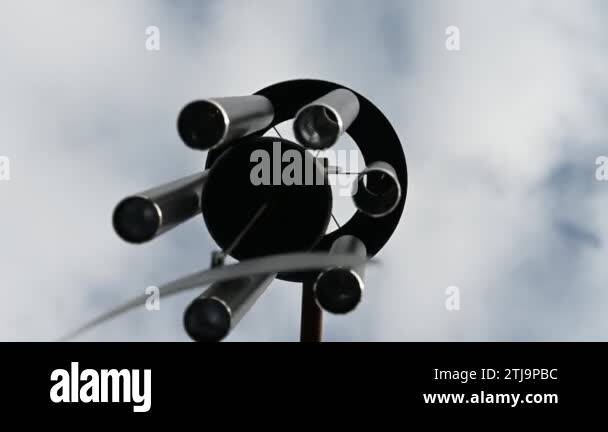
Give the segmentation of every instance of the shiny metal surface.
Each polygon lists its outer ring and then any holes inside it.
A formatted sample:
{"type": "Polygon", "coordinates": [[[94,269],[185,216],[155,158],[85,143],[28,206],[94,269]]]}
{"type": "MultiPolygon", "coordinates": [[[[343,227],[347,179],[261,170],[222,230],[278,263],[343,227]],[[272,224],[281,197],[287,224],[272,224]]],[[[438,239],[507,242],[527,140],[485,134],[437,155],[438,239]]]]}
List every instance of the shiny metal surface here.
{"type": "Polygon", "coordinates": [[[308,149],[323,149],[328,148],[335,144],[343,133],[347,130],[359,114],[360,104],[356,94],[346,89],[338,89],[328,93],[310,104],[305,106],[297,113],[293,124],[294,134],[298,142],[308,149]]]}
{"type": "Polygon", "coordinates": [[[181,138],[186,145],[196,150],[206,150],[218,147],[266,128],[272,123],[274,116],[274,108],[272,104],[267,98],[257,95],[217,98],[194,101],[185,106],[178,117],[178,131],[181,138]]]}
{"type": "Polygon", "coordinates": [[[118,235],[124,240],[131,243],[142,243],[152,240],[201,212],[202,188],[207,177],[208,170],[145,191],[126,198],[117,205],[113,215],[113,225],[118,235]]]}
{"type": "Polygon", "coordinates": [[[275,278],[276,274],[264,274],[220,281],[213,284],[200,296],[193,301],[184,313],[184,325],[187,333],[193,340],[210,342],[219,341],[226,337],[253,305],[275,278]]]}
{"type": "Polygon", "coordinates": [[[364,288],[365,260],[367,252],[365,246],[361,240],[354,236],[348,235],[339,238],[334,242],[330,251],[330,255],[335,254],[347,254],[361,257],[362,260],[360,264],[351,267],[347,266],[331,267],[320,273],[314,285],[315,298],[320,307],[329,312],[336,314],[343,314],[348,313],[355,309],[361,300],[364,288]]]}
{"type": "Polygon", "coordinates": [[[386,216],[393,212],[397,207],[402,197],[402,191],[400,183],[394,168],[386,162],[378,161],[369,165],[359,174],[357,179],[353,184],[353,202],[359,211],[373,218],[378,218],[386,216]]]}

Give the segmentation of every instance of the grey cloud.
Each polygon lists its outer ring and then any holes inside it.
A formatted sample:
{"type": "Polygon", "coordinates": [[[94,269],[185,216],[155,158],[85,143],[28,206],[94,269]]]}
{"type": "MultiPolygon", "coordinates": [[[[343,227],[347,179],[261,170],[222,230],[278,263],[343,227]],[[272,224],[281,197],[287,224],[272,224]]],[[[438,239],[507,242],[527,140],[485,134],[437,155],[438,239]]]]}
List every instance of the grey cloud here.
{"type": "MultiPolygon", "coordinates": [[[[94,10],[73,0],[44,3],[6,2],[0,6],[0,47],[4,56],[0,126],[2,153],[11,157],[11,183],[0,184],[3,209],[0,236],[12,247],[0,249],[3,286],[0,310],[0,338],[16,340],[51,339],[105,309],[158,284],[207,266],[213,244],[198,218],[141,248],[122,244],[111,230],[110,217],[114,204],[125,195],[197,171],[204,157],[181,145],[175,131],[175,117],[183,104],[197,97],[249,93],[279,80],[312,77],[342,82],[363,93],[385,111],[403,140],[411,179],[404,220],[382,254],[382,270],[370,269],[364,303],[352,316],[326,318],[328,340],[505,340],[606,339],[608,323],[601,305],[608,304],[605,283],[608,276],[601,249],[576,245],[593,245],[608,235],[605,213],[606,188],[593,180],[594,161],[608,140],[606,117],[608,55],[604,27],[607,9],[602,2],[538,1],[278,2],[106,2],[94,10]],[[462,35],[462,52],[447,52],[444,48],[446,26],[459,25],[462,35]],[[144,30],[149,24],[161,28],[161,51],[153,53],[144,50],[144,30]],[[449,314],[443,306],[447,286],[461,288],[462,311],[449,314]]],[[[300,290],[290,283],[275,283],[228,340],[297,340],[300,290]]],[[[196,291],[164,302],[159,313],[134,312],[84,336],[92,340],[186,340],[181,325],[181,312],[196,291]]]]}

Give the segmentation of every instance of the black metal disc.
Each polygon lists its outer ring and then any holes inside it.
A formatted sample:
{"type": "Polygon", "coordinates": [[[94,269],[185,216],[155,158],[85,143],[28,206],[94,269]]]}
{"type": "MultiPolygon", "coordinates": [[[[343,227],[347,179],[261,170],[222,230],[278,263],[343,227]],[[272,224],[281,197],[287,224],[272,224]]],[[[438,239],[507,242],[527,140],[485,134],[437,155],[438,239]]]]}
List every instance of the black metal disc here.
{"type": "Polygon", "coordinates": [[[296,151],[301,157],[302,162],[307,159],[315,171],[322,172],[310,154],[299,145],[285,139],[250,137],[235,142],[230,148],[223,152],[213,165],[203,188],[202,212],[209,232],[220,247],[225,250],[229,248],[262,207],[266,206],[252,226],[240,240],[230,255],[239,260],[283,253],[308,251],[316,246],[325,233],[331,216],[332,202],[331,186],[326,181],[324,185],[310,184],[274,184],[275,176],[280,175],[289,162],[283,162],[283,155],[287,150],[296,151]],[[251,178],[252,169],[259,164],[256,158],[252,163],[252,154],[260,150],[266,152],[270,157],[270,184],[254,185],[251,178]],[[280,170],[276,171],[272,164],[275,159],[279,161],[280,170]],[[278,155],[274,143],[281,143],[278,155]]]}

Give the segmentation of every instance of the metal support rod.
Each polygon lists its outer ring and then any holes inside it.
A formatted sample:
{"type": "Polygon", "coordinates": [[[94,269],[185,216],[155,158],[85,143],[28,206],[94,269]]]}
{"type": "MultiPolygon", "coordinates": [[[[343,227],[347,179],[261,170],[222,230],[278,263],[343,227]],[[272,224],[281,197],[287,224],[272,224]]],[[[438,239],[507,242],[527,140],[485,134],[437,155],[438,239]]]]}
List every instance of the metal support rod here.
{"type": "Polygon", "coordinates": [[[322,327],[323,323],[322,310],[317,304],[315,299],[313,283],[304,282],[302,285],[302,296],[301,319],[300,342],[322,342],[322,327]]]}

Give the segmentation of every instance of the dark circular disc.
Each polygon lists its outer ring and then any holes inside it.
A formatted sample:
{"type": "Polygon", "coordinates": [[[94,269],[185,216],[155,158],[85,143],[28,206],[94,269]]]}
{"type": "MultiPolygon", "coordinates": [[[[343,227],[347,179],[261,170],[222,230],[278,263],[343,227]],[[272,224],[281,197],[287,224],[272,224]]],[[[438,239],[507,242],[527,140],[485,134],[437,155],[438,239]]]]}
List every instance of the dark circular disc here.
{"type": "Polygon", "coordinates": [[[209,101],[194,101],[184,107],[178,116],[177,127],[179,135],[185,144],[193,149],[206,150],[214,146],[220,142],[226,132],[226,121],[222,112],[218,105],[209,101]]]}
{"type": "Polygon", "coordinates": [[[315,294],[317,302],[323,309],[331,313],[338,314],[345,314],[354,310],[361,300],[363,287],[362,282],[353,272],[347,269],[335,268],[322,273],[317,280],[315,284],[315,294]]]}
{"type": "Polygon", "coordinates": [[[230,254],[239,260],[270,255],[311,250],[325,234],[331,216],[332,202],[331,187],[326,180],[319,184],[323,174],[311,155],[299,145],[285,139],[252,137],[237,141],[217,159],[211,168],[203,189],[202,211],[209,233],[223,250],[229,249],[259,211],[259,216],[238,242],[230,254]],[[300,167],[300,172],[289,169],[300,167]]]}
{"type": "Polygon", "coordinates": [[[219,342],[229,333],[231,326],[231,318],[230,313],[222,302],[214,298],[198,298],[189,305],[184,314],[184,326],[187,333],[194,341],[203,342],[219,342]]]}
{"type": "Polygon", "coordinates": [[[150,240],[154,238],[161,224],[161,219],[158,210],[153,202],[145,197],[136,196],[127,198],[120,202],[115,209],[113,216],[113,225],[116,232],[123,240],[132,243],[142,243],[150,240]]]}

